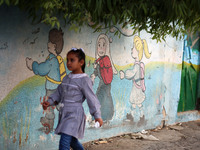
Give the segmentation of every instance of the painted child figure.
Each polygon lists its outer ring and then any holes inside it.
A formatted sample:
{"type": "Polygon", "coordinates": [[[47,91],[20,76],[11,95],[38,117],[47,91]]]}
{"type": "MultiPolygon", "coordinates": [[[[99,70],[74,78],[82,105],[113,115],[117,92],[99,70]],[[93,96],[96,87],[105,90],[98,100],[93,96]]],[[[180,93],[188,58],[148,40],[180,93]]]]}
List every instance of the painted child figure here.
{"type": "Polygon", "coordinates": [[[141,61],[143,56],[143,50],[146,57],[146,58],[150,58],[151,54],[148,51],[146,40],[140,40],[142,39],[138,36],[135,36],[134,39],[134,44],[132,49],[131,50],[131,55],[135,62],[134,61],[133,69],[126,70],[125,72],[121,71],[120,72],[120,78],[123,79],[125,78],[133,81],[133,84],[132,89],[130,95],[130,102],[132,106],[133,111],[131,113],[134,118],[135,111],[137,105],[140,111],[140,121],[143,120],[144,120],[144,114],[142,104],[144,102],[145,98],[145,88],[144,75],[145,67],[143,62],[141,61]]]}
{"type": "MultiPolygon", "coordinates": [[[[59,30],[55,28],[54,28],[49,31],[48,42],[48,44],[47,45],[49,54],[45,61],[40,63],[37,62],[32,60],[32,58],[26,58],[26,64],[29,70],[33,71],[33,72],[35,75],[44,76],[46,79],[45,87],[46,91],[46,96],[49,96],[56,91],[56,89],[61,82],[64,77],[66,76],[66,72],[63,60],[61,56],[59,54],[62,52],[64,43],[63,37],[63,33],[61,29],[59,30]]],[[[48,125],[51,131],[53,130],[55,115],[53,107],[49,107],[46,111],[45,116],[40,118],[40,121],[43,126],[48,125]]]]}
{"type": "Polygon", "coordinates": [[[59,111],[59,119],[57,127],[54,133],[61,135],[59,146],[59,150],[70,150],[70,146],[75,150],[82,150],[83,147],[78,140],[78,138],[83,138],[86,118],[82,104],[86,98],[89,108],[90,114],[94,117],[96,122],[98,121],[101,127],[104,121],[101,118],[100,103],[93,91],[92,82],[86,73],[84,73],[85,63],[85,55],[82,49],[71,49],[67,55],[67,67],[71,72],[64,78],[62,82],[58,87],[55,93],[50,96],[47,101],[43,103],[43,109],[46,110],[48,106],[58,105],[58,102],[62,106],[59,111]]]}
{"type": "Polygon", "coordinates": [[[100,34],[97,39],[96,46],[95,56],[94,71],[92,75],[91,73],[91,78],[94,83],[95,78],[97,77],[100,79],[98,87],[96,94],[100,102],[101,106],[102,117],[103,121],[109,123],[109,121],[113,118],[114,112],[114,106],[112,97],[111,92],[111,83],[113,79],[113,75],[117,74],[117,71],[113,64],[110,52],[109,40],[107,35],[105,34],[100,34]]]}

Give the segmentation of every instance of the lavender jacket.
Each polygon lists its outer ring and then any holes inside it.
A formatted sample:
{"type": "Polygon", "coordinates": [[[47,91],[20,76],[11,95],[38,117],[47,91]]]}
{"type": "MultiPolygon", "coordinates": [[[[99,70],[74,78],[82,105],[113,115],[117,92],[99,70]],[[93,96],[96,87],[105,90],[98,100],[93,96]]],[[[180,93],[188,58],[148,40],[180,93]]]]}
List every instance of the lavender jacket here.
{"type": "Polygon", "coordinates": [[[55,133],[58,134],[64,133],[73,136],[77,138],[83,138],[84,134],[85,126],[85,122],[86,118],[82,104],[85,100],[86,99],[87,99],[87,103],[89,107],[90,114],[96,118],[101,118],[100,104],[99,101],[93,91],[92,82],[88,75],[84,73],[82,74],[73,74],[71,73],[65,77],[62,82],[58,87],[55,93],[54,93],[49,97],[48,101],[52,107],[57,101],[61,107],[59,111],[59,116],[57,128],[56,127],[55,133]]]}

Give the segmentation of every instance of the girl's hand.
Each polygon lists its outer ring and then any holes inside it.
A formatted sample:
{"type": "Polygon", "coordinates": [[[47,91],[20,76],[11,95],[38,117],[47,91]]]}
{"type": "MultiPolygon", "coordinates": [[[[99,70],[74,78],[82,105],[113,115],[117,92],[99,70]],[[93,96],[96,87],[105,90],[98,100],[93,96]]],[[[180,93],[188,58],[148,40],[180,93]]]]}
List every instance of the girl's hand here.
{"type": "Polygon", "coordinates": [[[42,103],[43,109],[46,110],[47,108],[50,104],[50,103],[46,101],[42,103]]]}
{"type": "Polygon", "coordinates": [[[103,120],[100,118],[96,118],[95,121],[96,123],[98,121],[100,125],[100,128],[103,124],[103,120]]]}

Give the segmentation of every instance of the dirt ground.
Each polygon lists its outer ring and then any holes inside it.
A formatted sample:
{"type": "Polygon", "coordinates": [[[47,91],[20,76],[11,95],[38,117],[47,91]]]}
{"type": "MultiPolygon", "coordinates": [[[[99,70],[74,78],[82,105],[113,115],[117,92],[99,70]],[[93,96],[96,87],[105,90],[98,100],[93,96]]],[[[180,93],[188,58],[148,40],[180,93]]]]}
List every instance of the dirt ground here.
{"type": "Polygon", "coordinates": [[[162,127],[164,128],[158,128],[137,133],[132,133],[121,135],[114,137],[104,139],[100,139],[95,141],[88,142],[83,144],[85,149],[86,150],[200,150],[200,120],[188,122],[183,123],[179,123],[175,125],[167,126],[162,127]]]}

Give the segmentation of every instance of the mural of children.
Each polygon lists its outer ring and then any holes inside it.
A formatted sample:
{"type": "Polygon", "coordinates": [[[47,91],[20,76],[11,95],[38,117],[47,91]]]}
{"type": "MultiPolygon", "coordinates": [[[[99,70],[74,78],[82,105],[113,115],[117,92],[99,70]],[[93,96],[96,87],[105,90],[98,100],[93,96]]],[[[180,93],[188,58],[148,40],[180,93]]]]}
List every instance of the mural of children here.
{"type": "MultiPolygon", "coordinates": [[[[35,61],[34,61],[30,58],[27,57],[26,60],[26,64],[28,69],[32,71],[35,75],[44,76],[46,79],[45,87],[46,91],[46,96],[50,96],[51,94],[55,92],[56,89],[66,75],[66,71],[64,63],[62,57],[59,55],[62,51],[64,43],[63,37],[63,33],[61,29],[59,30],[55,28],[49,31],[48,43],[47,45],[49,53],[50,53],[44,62],[39,63],[35,61]]],[[[48,125],[51,131],[53,128],[55,116],[54,110],[52,107],[48,107],[50,108],[46,111],[45,117],[41,117],[40,121],[43,126],[48,125]]]]}
{"type": "Polygon", "coordinates": [[[137,106],[138,106],[140,111],[140,120],[144,120],[144,114],[142,106],[143,101],[144,103],[145,97],[145,90],[144,73],[145,69],[144,67],[144,63],[141,61],[143,57],[143,50],[145,55],[149,60],[151,53],[149,53],[147,44],[146,40],[140,40],[142,39],[138,36],[136,36],[135,35],[133,43],[134,41],[133,47],[131,50],[131,55],[135,62],[134,63],[133,69],[127,70],[125,72],[121,70],[120,73],[120,78],[123,79],[125,78],[133,81],[133,84],[132,89],[130,95],[130,102],[132,106],[133,111],[131,113],[133,117],[134,115],[136,107],[137,106]]]}
{"type": "Polygon", "coordinates": [[[111,57],[109,44],[109,40],[106,34],[100,34],[97,39],[96,45],[95,60],[96,58],[94,65],[94,71],[92,75],[91,76],[92,81],[94,82],[96,76],[98,76],[100,80],[96,94],[100,102],[101,106],[102,117],[103,121],[107,121],[107,122],[112,119],[114,113],[114,109],[113,102],[111,94],[111,83],[113,78],[113,74],[117,74],[117,71],[114,66],[111,57]]]}

